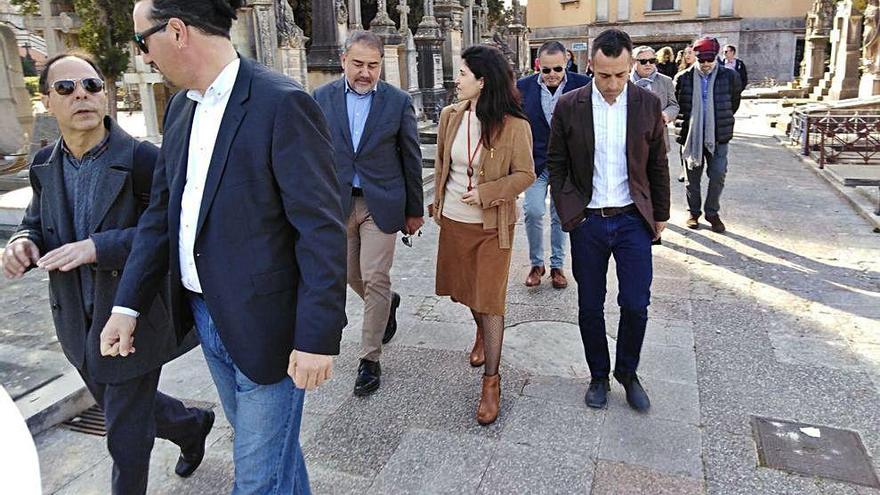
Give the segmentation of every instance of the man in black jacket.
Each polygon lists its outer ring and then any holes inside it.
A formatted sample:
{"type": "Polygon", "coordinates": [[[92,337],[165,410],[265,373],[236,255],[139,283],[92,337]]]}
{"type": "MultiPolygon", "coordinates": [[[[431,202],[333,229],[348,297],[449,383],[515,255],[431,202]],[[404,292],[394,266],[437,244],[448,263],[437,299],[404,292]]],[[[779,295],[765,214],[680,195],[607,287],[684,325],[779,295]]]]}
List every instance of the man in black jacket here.
{"type": "Polygon", "coordinates": [[[721,195],[727,170],[728,143],[733,137],[734,115],[739,107],[742,85],[736,72],[726,68],[717,63],[719,44],[715,38],[705,37],[693,44],[698,63],[678,75],[676,79],[676,98],[681,108],[675,124],[679,131],[677,142],[682,145],[682,156],[685,162],[687,198],[690,214],[686,225],[693,229],[699,228],[698,220],[702,213],[702,203],[700,183],[704,167],[709,180],[705,208],[706,218],[714,232],[723,233],[726,228],[719,215],[721,195]]]}
{"type": "Polygon", "coordinates": [[[29,170],[33,196],[21,224],[3,252],[2,267],[7,278],[19,278],[29,269],[38,267],[48,272],[51,308],[59,342],[68,360],[73,364],[106,416],[107,445],[113,461],[112,494],[142,494],[146,492],[150,454],[155,437],[167,439],[182,447],[176,471],[179,476],[189,476],[203,459],[205,439],[214,422],[213,412],[186,407],[178,400],[156,391],[162,365],[181,351],[167,308],[167,292],[149,300],[135,355],[125,361],[100,355],[99,334],[109,316],[140,215],[147,206],[158,149],[150,143],[137,141],[106,116],[107,100],[102,74],[92,61],[78,55],[59,55],[46,62],[39,82],[45,106],[58,120],[62,138],[37,153],[29,170]]]}
{"type": "Polygon", "coordinates": [[[743,89],[748,85],[748,75],[745,63],[740,59],[736,57],[736,46],[729,44],[725,45],[723,53],[724,57],[721,61],[725,67],[736,71],[740,78],[743,89]]]}

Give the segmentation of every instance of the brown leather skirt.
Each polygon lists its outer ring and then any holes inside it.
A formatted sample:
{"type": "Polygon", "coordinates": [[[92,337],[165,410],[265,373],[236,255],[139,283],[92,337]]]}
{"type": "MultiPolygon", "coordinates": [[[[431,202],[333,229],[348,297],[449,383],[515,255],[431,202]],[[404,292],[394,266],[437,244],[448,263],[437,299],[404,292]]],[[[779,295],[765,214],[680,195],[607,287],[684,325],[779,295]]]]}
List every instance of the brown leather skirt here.
{"type": "MultiPolygon", "coordinates": [[[[450,296],[453,301],[461,303],[478,312],[503,316],[505,312],[509,269],[512,249],[500,249],[497,229],[484,230],[482,224],[461,223],[441,216],[439,242],[436,273],[436,294],[440,296],[450,296]]],[[[514,225],[509,225],[510,239],[513,239],[514,225]]]]}

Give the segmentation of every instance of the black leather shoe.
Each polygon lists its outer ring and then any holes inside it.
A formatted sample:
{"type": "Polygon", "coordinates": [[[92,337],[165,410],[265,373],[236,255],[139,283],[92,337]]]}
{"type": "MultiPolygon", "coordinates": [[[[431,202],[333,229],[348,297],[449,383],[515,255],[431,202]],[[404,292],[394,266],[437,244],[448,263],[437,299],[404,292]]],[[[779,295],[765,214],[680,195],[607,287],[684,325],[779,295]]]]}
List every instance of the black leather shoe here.
{"type": "Polygon", "coordinates": [[[202,430],[197,442],[187,449],[182,448],[178,461],[175,467],[175,473],[179,476],[184,478],[188,477],[194,473],[201,463],[204,457],[206,440],[213,426],[215,419],[215,415],[213,411],[209,410],[203,410],[206,416],[202,426],[202,430]]]}
{"type": "Polygon", "coordinates": [[[587,406],[600,409],[606,407],[607,403],[607,394],[610,389],[610,384],[608,378],[592,378],[584,399],[587,406]]]}
{"type": "Polygon", "coordinates": [[[397,330],[397,326],[396,313],[401,301],[400,295],[393,291],[390,311],[388,320],[382,340],[382,344],[387,344],[394,336],[397,330]]]}
{"type": "Polygon", "coordinates": [[[379,362],[370,361],[365,359],[361,359],[358,369],[358,373],[353,393],[357,396],[364,396],[369,395],[376,391],[380,385],[381,368],[379,362]]]}
{"type": "Polygon", "coordinates": [[[647,411],[650,407],[650,401],[646,392],[639,382],[638,376],[634,373],[622,373],[615,371],[614,374],[615,379],[623,385],[626,391],[626,399],[631,408],[641,412],[647,411]]]}

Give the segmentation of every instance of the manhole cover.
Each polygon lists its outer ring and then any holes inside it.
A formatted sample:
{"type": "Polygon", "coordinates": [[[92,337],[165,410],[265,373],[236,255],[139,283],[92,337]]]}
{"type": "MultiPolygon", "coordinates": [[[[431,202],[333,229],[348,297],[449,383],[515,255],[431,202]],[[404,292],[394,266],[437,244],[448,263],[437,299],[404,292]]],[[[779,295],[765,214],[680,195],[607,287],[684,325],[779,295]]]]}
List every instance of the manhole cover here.
{"type": "Polygon", "coordinates": [[[865,448],[859,436],[856,432],[823,426],[818,426],[753,416],[752,421],[753,430],[758,452],[759,465],[810,476],[818,476],[880,489],[880,482],[865,448]]]}
{"type": "MultiPolygon", "coordinates": [[[[105,416],[102,410],[98,405],[94,405],[75,417],[60,424],[69,429],[77,432],[99,436],[106,436],[105,416]]],[[[182,399],[183,404],[188,408],[193,408],[212,409],[217,405],[213,402],[182,399]]]]}

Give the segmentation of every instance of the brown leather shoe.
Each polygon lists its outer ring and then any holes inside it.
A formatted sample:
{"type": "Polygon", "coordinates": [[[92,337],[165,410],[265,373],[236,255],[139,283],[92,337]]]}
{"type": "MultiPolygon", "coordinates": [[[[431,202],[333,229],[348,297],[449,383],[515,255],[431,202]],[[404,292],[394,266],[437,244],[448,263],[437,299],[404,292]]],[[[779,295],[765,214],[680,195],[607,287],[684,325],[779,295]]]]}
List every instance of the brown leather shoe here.
{"type": "Polygon", "coordinates": [[[541,277],[546,273],[545,266],[533,266],[530,271],[524,284],[528,287],[535,287],[541,285],[541,277]]]}
{"type": "Polygon", "coordinates": [[[567,287],[568,283],[566,278],[561,268],[551,268],[550,275],[553,289],[563,289],[567,287]]]}
{"type": "Polygon", "coordinates": [[[500,374],[490,375],[492,376],[483,375],[482,380],[482,387],[481,398],[479,402],[476,415],[478,423],[484,426],[491,424],[497,419],[500,406],[500,374]]]}
{"type": "Polygon", "coordinates": [[[700,215],[698,215],[690,214],[689,217],[686,222],[686,226],[691,229],[695,229],[693,230],[699,229],[699,219],[700,215]]]}
{"type": "Polygon", "coordinates": [[[726,227],[718,215],[710,215],[706,214],[706,219],[711,225],[711,231],[718,233],[723,233],[726,231],[726,227]]]}
{"type": "Polygon", "coordinates": [[[482,366],[485,362],[483,332],[479,325],[477,328],[474,346],[470,353],[469,360],[471,367],[477,367],[482,366]]]}

